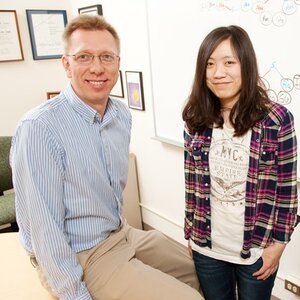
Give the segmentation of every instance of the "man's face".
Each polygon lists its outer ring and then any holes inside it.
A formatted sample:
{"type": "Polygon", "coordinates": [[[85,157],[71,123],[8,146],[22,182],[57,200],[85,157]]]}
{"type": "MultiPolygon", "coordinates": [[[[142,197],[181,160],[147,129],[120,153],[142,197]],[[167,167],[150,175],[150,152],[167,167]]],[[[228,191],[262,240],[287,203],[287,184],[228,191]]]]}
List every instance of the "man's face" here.
{"type": "Polygon", "coordinates": [[[106,30],[101,31],[97,30],[91,31],[82,29],[74,31],[71,35],[67,54],[62,59],[63,65],[66,71],[68,78],[70,78],[72,86],[76,94],[86,103],[92,107],[97,109],[100,106],[106,105],[110,92],[117,80],[119,72],[119,58],[117,57],[116,61],[112,63],[102,63],[98,57],[94,57],[90,63],[83,63],[73,57],[67,55],[81,54],[87,54],[96,56],[106,54],[119,55],[117,44],[113,36],[106,30]]]}

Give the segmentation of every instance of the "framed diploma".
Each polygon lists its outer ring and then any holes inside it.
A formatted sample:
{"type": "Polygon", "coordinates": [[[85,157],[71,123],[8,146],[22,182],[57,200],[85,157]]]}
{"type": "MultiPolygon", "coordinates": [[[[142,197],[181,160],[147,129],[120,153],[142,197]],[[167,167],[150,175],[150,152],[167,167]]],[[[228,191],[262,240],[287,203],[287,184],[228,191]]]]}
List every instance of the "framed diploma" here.
{"type": "Polygon", "coordinates": [[[65,10],[26,10],[27,20],[28,24],[31,43],[33,58],[34,60],[47,59],[51,59],[60,58],[63,54],[63,48],[62,35],[65,27],[67,23],[67,16],[65,10]]]}
{"type": "Polygon", "coordinates": [[[22,47],[19,29],[17,18],[16,10],[0,10],[0,62],[19,61],[25,60],[24,59],[22,47]]]}

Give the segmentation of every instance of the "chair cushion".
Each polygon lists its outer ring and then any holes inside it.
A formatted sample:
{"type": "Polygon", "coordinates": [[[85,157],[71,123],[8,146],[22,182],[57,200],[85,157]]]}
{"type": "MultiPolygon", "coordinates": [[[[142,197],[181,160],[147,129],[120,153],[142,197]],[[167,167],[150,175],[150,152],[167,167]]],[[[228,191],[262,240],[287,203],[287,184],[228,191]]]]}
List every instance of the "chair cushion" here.
{"type": "Polygon", "coordinates": [[[8,194],[1,196],[0,197],[0,225],[9,224],[7,223],[12,223],[16,222],[15,209],[15,194],[13,193],[8,193],[8,194]]]}
{"type": "Polygon", "coordinates": [[[12,173],[11,168],[9,162],[9,156],[11,144],[12,137],[10,136],[0,136],[0,195],[2,195],[2,192],[9,189],[13,188],[12,177],[12,173]]]}

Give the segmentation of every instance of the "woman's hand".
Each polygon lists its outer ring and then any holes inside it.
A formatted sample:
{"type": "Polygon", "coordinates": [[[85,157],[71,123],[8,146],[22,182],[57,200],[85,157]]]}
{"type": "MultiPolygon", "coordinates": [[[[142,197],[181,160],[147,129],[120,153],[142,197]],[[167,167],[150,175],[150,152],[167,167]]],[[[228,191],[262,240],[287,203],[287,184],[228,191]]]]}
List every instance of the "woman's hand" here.
{"type": "Polygon", "coordinates": [[[279,265],[279,261],[284,250],[286,246],[286,244],[282,244],[277,242],[275,242],[272,244],[264,249],[262,255],[263,265],[259,270],[254,273],[253,272],[253,276],[257,277],[258,280],[265,280],[274,273],[278,269],[279,265]]]}

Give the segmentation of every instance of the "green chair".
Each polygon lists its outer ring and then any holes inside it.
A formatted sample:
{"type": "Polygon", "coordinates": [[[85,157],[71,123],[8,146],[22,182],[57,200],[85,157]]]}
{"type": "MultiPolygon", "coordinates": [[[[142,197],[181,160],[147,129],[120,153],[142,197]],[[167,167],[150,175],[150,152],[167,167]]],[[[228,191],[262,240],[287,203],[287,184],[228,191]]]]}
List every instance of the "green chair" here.
{"type": "Polygon", "coordinates": [[[5,192],[13,189],[12,176],[12,171],[9,162],[9,155],[11,144],[12,136],[0,136],[0,226],[2,225],[11,224],[12,231],[17,231],[18,227],[16,222],[15,205],[15,196],[13,192],[9,192],[5,193],[5,192]]]}

